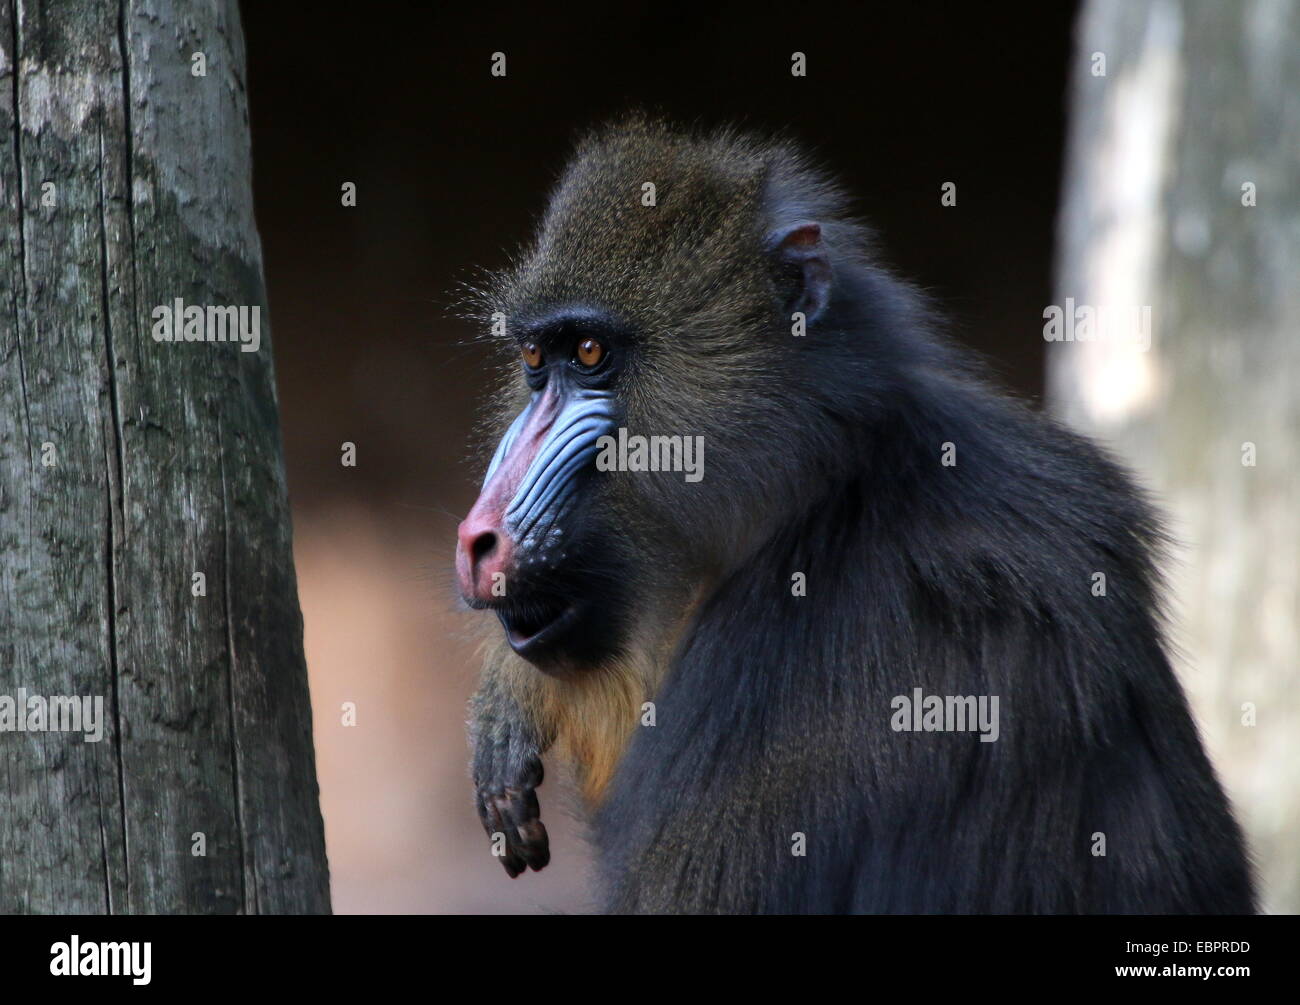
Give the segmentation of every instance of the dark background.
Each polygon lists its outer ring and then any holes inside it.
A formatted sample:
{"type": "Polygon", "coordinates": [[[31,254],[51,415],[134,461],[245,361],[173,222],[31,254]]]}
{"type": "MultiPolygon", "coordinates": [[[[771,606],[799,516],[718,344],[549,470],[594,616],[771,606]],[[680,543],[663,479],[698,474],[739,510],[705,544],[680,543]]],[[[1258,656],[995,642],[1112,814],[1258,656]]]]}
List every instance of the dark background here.
{"type": "MultiPolygon", "coordinates": [[[[448,315],[451,291],[477,267],[497,267],[528,234],[578,133],[622,111],[641,106],[693,124],[735,122],[800,138],[848,184],[894,267],[932,293],[950,316],[952,335],[984,355],[1004,384],[1036,400],[1042,388],[1042,316],[1050,286],[1074,4],[917,4],[773,7],[633,3],[561,14],[561,7],[369,5],[343,16],[282,3],[244,3],[257,220],[262,238],[313,695],[321,785],[337,910],[494,910],[581,906],[583,858],[577,838],[560,827],[554,866],[511,884],[490,856],[470,808],[462,704],[473,685],[472,653],[457,637],[449,583],[454,522],[473,499],[477,469],[468,458],[469,433],[488,373],[465,325],[448,315]],[[341,701],[358,702],[358,726],[339,726],[341,701]],[[507,53],[508,76],[489,75],[492,52],[507,53]],[[342,442],[357,444],[357,468],[339,465],[342,442]],[[957,183],[957,207],[940,206],[940,185],[957,183]],[[340,206],[341,184],[357,183],[357,207],[340,206]],[[793,51],[807,54],[807,77],[790,76],[793,51]]],[[[544,816],[558,798],[543,790],[544,816]]]]}

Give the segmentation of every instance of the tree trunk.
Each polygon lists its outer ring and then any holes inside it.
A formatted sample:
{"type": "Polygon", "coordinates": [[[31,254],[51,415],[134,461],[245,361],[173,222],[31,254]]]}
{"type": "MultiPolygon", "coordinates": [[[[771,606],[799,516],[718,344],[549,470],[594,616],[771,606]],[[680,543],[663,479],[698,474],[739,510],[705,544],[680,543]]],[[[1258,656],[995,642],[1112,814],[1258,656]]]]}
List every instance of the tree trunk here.
{"type": "Polygon", "coordinates": [[[1246,825],[1260,869],[1265,906],[1277,911],[1300,911],[1297,835],[1300,831],[1300,703],[1296,697],[1300,626],[1300,295],[1300,5],[1284,0],[1218,4],[1146,0],[1091,0],[1079,23],[1056,302],[1151,311],[1151,350],[1107,342],[1057,342],[1048,346],[1048,389],[1057,412],[1113,444],[1152,485],[1171,515],[1177,561],[1170,569],[1180,667],[1218,767],[1246,825]],[[1094,75],[1097,52],[1106,58],[1105,76],[1094,75]]]}
{"type": "Polygon", "coordinates": [[[0,696],[102,696],[106,723],[99,743],[74,732],[0,731],[0,912],[326,912],[330,907],[271,351],[264,324],[257,352],[236,342],[156,341],[154,308],[173,304],[258,306],[266,320],[260,245],[253,221],[243,42],[235,0],[188,4],[167,0],[0,0],[0,312],[0,696]]]}

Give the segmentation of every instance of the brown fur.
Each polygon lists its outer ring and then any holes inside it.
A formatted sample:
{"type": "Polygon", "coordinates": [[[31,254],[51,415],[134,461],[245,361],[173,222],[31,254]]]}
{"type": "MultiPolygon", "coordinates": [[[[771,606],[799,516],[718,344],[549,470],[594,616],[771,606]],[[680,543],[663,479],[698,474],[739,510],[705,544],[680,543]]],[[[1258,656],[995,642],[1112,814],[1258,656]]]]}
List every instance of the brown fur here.
{"type": "Polygon", "coordinates": [[[633,644],[623,658],[570,679],[547,676],[518,657],[508,648],[493,617],[483,619],[489,636],[484,653],[484,666],[498,668],[503,682],[520,706],[552,744],[552,750],[573,768],[583,799],[593,808],[601,802],[631,736],[640,721],[644,703],[652,700],[662,681],[672,650],[688,622],[694,600],[687,610],[665,619],[647,617],[643,622],[643,637],[633,644]],[[675,620],[675,625],[665,632],[654,628],[675,620]]]}

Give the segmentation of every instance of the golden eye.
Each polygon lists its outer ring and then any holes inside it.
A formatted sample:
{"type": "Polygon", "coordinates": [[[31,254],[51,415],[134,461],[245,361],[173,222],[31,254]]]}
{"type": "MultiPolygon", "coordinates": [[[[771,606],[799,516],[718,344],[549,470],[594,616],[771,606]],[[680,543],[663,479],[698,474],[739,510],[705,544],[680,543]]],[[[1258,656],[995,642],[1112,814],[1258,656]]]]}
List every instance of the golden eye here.
{"type": "Polygon", "coordinates": [[[525,363],[530,369],[534,369],[540,366],[542,362],[542,353],[539,346],[533,342],[525,342],[521,348],[521,354],[525,363]]]}
{"type": "Polygon", "coordinates": [[[577,351],[578,360],[582,366],[589,368],[595,367],[604,358],[605,350],[601,342],[595,339],[588,338],[583,340],[578,346],[577,351]]]}

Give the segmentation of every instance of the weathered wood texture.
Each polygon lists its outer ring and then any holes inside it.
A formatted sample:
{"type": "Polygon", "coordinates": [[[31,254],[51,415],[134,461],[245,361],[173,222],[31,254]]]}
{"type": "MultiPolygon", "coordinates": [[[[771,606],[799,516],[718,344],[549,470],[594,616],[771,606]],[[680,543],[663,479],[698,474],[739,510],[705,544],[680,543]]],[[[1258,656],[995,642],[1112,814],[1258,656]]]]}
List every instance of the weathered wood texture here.
{"type": "Polygon", "coordinates": [[[1150,305],[1153,337],[1149,353],[1109,343],[1059,343],[1048,346],[1049,396],[1058,413],[1113,444],[1149,482],[1172,517],[1177,561],[1170,567],[1180,668],[1217,765],[1244,821],[1259,866],[1264,904],[1274,911],[1300,911],[1300,476],[1300,5],[1291,0],[1209,3],[1162,0],[1095,0],[1085,5],[1078,33],[1056,299],[1116,308],[1150,305]],[[1106,76],[1093,76],[1094,52],[1106,56],[1106,76]],[[1245,183],[1255,185],[1256,206],[1242,205],[1245,183]],[[1255,466],[1243,464],[1244,444],[1255,446],[1255,466]],[[1256,709],[1256,725],[1249,725],[1247,702],[1256,709]]]}
{"type": "Polygon", "coordinates": [[[152,310],[179,297],[194,305],[260,305],[266,313],[260,246],[253,220],[242,35],[235,0],[186,3],[169,0],[0,0],[0,413],[0,694],[104,695],[108,726],[99,744],[69,733],[0,733],[0,912],[324,912],[330,906],[270,344],[264,324],[259,352],[241,352],[238,343],[159,343],[151,338],[152,310]],[[205,54],[206,77],[191,74],[194,52],[205,54]],[[207,596],[191,595],[195,572],[206,576],[207,596]],[[206,856],[193,855],[198,832],[206,838],[206,856]]]}

